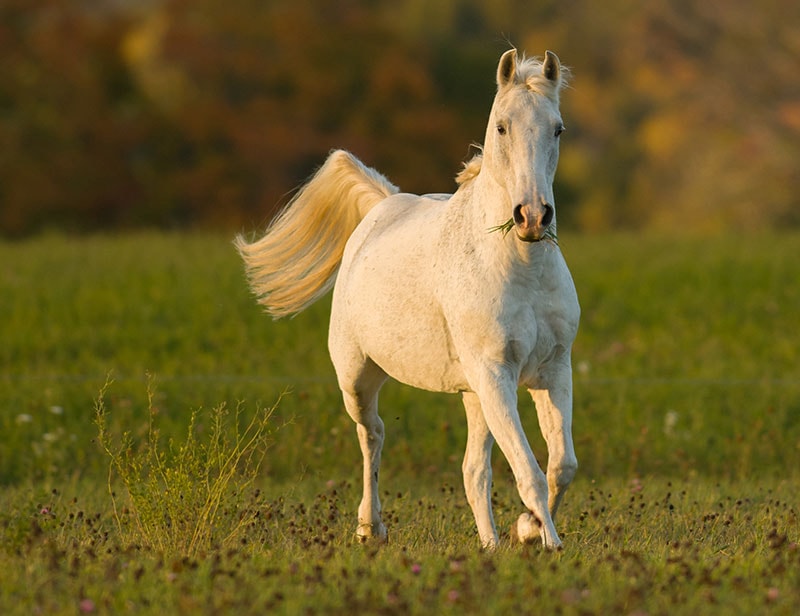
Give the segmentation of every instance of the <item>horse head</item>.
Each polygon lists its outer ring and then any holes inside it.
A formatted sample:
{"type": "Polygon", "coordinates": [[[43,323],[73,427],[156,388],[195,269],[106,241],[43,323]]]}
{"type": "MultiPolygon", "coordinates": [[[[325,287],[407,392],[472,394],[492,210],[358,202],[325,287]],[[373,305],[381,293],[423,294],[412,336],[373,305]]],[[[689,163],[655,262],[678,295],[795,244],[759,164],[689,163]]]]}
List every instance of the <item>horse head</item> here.
{"type": "Polygon", "coordinates": [[[514,228],[518,238],[527,242],[535,242],[549,236],[553,231],[549,228],[555,220],[553,185],[559,154],[559,137],[565,129],[559,109],[559,94],[564,82],[564,72],[557,56],[548,50],[542,62],[531,59],[518,59],[516,50],[512,49],[502,55],[497,70],[497,92],[488,123],[480,171],[486,171],[505,194],[503,218],[511,214],[506,229],[514,228]]]}

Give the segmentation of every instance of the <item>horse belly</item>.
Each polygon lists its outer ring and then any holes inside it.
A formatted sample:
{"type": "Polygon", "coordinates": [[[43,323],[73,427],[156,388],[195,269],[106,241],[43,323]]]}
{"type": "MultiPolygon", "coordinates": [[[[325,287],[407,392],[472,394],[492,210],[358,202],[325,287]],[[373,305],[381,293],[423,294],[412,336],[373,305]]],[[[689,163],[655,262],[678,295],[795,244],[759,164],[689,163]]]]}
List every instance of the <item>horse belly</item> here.
{"type": "Polygon", "coordinates": [[[393,205],[392,225],[382,226],[365,219],[365,227],[357,230],[346,250],[334,292],[331,319],[331,344],[351,345],[350,353],[359,353],[369,358],[391,377],[408,385],[432,391],[456,392],[466,389],[466,381],[459,361],[454,352],[447,325],[433,290],[436,284],[431,247],[435,245],[436,207],[425,199],[407,208],[406,216],[402,216],[402,203],[393,205]]]}
{"type": "MultiPolygon", "coordinates": [[[[367,355],[391,377],[403,383],[426,390],[454,393],[468,388],[461,364],[455,355],[443,319],[430,318],[435,314],[429,313],[423,318],[414,318],[409,315],[422,314],[415,310],[408,312],[409,318],[385,319],[373,319],[360,332],[361,345],[367,355]]],[[[407,306],[399,305],[401,309],[407,306]]]]}

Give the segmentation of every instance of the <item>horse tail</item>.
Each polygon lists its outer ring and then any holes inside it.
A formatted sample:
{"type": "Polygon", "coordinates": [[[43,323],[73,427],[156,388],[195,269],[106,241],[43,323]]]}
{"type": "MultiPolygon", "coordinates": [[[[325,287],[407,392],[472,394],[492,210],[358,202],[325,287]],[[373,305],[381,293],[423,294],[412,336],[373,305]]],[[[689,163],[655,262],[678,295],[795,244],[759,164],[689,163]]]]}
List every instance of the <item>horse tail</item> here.
{"type": "Polygon", "coordinates": [[[250,286],[258,300],[275,319],[293,315],[303,310],[323,296],[334,284],[347,240],[360,222],[375,205],[389,196],[398,192],[398,188],[377,171],[364,165],[353,155],[343,150],[332,151],[324,164],[273,220],[262,238],[250,243],[241,235],[237,236],[234,243],[244,261],[250,286]]]}

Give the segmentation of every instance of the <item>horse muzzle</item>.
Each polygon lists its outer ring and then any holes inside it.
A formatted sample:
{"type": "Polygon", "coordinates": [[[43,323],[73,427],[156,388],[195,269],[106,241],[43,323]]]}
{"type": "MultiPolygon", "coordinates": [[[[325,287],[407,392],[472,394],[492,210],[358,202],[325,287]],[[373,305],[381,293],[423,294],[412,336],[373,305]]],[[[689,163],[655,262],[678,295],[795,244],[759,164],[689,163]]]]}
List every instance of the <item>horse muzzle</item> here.
{"type": "Polygon", "coordinates": [[[513,211],[513,217],[515,229],[518,238],[523,241],[530,242],[536,242],[541,240],[545,237],[547,229],[554,219],[554,207],[548,203],[543,203],[537,206],[529,204],[520,204],[515,207],[513,211]]]}

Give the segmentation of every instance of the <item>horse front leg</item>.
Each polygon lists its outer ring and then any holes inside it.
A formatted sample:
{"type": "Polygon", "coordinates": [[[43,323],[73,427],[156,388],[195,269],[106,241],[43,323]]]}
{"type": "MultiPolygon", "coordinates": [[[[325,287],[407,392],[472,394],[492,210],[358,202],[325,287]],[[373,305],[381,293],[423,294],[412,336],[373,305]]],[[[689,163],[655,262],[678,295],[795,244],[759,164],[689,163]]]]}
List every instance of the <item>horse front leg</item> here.
{"type": "Polygon", "coordinates": [[[572,377],[570,364],[568,360],[565,364],[559,364],[548,372],[546,388],[529,390],[535,404],[541,431],[545,439],[548,449],[547,479],[549,491],[548,505],[552,517],[554,518],[566,490],[575,476],[578,465],[572,437],[572,377]]]}
{"type": "Polygon", "coordinates": [[[519,494],[528,512],[522,514],[512,528],[512,534],[522,542],[527,543],[539,537],[546,549],[560,549],[562,545],[554,526],[548,507],[548,489],[547,480],[540,468],[522,427],[517,406],[516,381],[502,369],[484,374],[477,389],[486,423],[512,469],[519,494]]]}
{"type": "Polygon", "coordinates": [[[481,542],[484,548],[492,549],[498,545],[498,537],[492,512],[491,501],[492,472],[491,461],[491,454],[494,443],[494,439],[486,423],[478,396],[471,392],[463,392],[462,398],[466,413],[468,429],[466,450],[462,466],[463,481],[468,502],[473,512],[481,542]]]}

